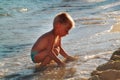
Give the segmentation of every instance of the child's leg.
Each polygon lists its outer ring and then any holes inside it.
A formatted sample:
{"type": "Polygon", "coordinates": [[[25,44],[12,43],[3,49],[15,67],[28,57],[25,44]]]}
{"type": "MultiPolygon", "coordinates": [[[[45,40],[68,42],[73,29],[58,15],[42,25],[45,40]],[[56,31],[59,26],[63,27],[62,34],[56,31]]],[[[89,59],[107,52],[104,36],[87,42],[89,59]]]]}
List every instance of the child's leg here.
{"type": "Polygon", "coordinates": [[[38,63],[43,62],[48,53],[47,54],[46,50],[43,51],[35,55],[34,60],[35,63],[38,63]]]}
{"type": "Polygon", "coordinates": [[[45,60],[42,60],[40,66],[38,67],[36,67],[35,72],[39,71],[43,71],[48,68],[47,67],[46,65],[50,63],[51,59],[51,58],[47,56],[43,59],[45,60]]]}
{"type": "MultiPolygon", "coordinates": [[[[46,50],[43,51],[35,55],[34,59],[35,63],[40,63],[40,62],[44,65],[48,64],[48,62],[49,64],[52,59],[48,56],[49,52],[48,54],[46,50]]],[[[59,50],[55,48],[54,51],[55,55],[58,56],[59,52],[59,50]]]]}
{"type": "Polygon", "coordinates": [[[58,48],[54,48],[55,55],[58,56],[60,51],[60,50],[59,46],[58,48]]]}
{"type": "Polygon", "coordinates": [[[52,59],[48,56],[46,56],[46,58],[41,62],[41,66],[45,66],[50,63],[52,59]]]}
{"type": "MultiPolygon", "coordinates": [[[[49,56],[46,56],[44,60],[44,61],[41,62],[41,66],[44,66],[50,63],[52,60],[49,56]]],[[[54,52],[57,57],[59,53],[59,49],[58,48],[54,48],[54,52]]]]}

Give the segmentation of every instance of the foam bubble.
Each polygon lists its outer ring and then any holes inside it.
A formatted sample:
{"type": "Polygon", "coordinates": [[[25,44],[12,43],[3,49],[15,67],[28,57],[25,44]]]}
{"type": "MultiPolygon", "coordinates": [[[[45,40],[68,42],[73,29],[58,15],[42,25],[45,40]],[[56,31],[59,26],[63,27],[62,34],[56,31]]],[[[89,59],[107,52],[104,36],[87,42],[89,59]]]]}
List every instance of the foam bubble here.
{"type": "Polygon", "coordinates": [[[18,11],[23,12],[27,12],[29,10],[26,8],[22,8],[18,11]]]}
{"type": "Polygon", "coordinates": [[[89,2],[102,2],[106,0],[104,0],[86,0],[89,2]]]}
{"type": "Polygon", "coordinates": [[[1,62],[0,61],[0,66],[4,66],[5,64],[1,62]]]}
{"type": "Polygon", "coordinates": [[[95,57],[95,55],[89,55],[88,57],[88,55],[84,57],[85,60],[90,59],[95,57]]]}

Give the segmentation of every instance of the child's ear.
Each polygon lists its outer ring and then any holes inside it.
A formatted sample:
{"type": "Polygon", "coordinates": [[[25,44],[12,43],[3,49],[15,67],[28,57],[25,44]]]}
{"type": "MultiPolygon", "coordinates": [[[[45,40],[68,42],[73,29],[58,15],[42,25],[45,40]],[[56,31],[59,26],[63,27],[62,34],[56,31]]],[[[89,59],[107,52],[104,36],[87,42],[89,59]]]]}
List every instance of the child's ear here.
{"type": "Polygon", "coordinates": [[[59,23],[58,22],[55,26],[55,32],[58,34],[60,34],[61,30],[61,24],[59,23]]]}
{"type": "Polygon", "coordinates": [[[58,24],[57,22],[56,27],[58,30],[61,26],[61,24],[59,23],[58,24]]]}
{"type": "Polygon", "coordinates": [[[57,32],[61,31],[62,25],[59,23],[57,23],[56,26],[56,31],[59,31],[57,32]]]}

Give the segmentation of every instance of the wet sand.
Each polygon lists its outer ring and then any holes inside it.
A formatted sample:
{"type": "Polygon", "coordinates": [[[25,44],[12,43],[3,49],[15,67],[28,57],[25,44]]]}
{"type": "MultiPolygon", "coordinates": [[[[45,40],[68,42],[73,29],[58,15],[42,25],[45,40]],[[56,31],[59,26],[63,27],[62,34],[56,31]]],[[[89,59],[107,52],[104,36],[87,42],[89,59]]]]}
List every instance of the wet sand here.
{"type": "Polygon", "coordinates": [[[112,26],[110,32],[120,32],[120,23],[116,23],[116,24],[112,26]]]}

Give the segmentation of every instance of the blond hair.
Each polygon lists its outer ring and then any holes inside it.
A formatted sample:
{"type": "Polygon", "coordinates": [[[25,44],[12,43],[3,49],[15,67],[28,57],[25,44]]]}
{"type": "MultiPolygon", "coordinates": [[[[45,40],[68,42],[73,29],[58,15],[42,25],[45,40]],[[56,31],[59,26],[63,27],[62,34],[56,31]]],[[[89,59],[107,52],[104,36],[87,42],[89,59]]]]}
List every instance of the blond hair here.
{"type": "Polygon", "coordinates": [[[68,13],[64,12],[58,14],[57,15],[54,19],[53,26],[55,27],[56,24],[59,23],[64,25],[69,24],[71,28],[73,28],[75,24],[72,18],[68,13]]]}

